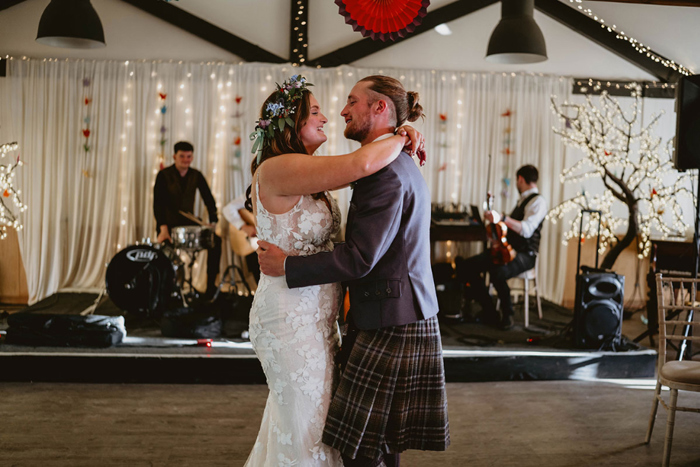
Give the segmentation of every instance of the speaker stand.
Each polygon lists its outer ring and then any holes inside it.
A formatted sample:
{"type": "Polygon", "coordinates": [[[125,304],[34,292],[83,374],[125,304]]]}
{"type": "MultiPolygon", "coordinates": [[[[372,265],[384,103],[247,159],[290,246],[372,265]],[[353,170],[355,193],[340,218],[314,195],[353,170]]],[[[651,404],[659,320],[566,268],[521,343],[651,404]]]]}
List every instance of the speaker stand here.
{"type": "MultiPolygon", "coordinates": [[[[696,194],[695,205],[696,209],[695,214],[694,245],[694,268],[693,279],[698,280],[698,273],[700,258],[700,174],[700,170],[696,179],[696,194]]],[[[692,357],[692,340],[682,340],[680,346],[680,350],[678,356],[678,360],[682,360],[687,348],[690,356],[692,357]]],[[[692,330],[690,325],[685,325],[683,332],[684,337],[688,337],[692,335],[692,330]]],[[[692,322],[694,315],[694,309],[689,309],[686,316],[686,321],[692,322]]],[[[693,302],[697,301],[697,297],[690,297],[693,302]]],[[[697,283],[695,283],[695,290],[697,296],[697,283]]]]}

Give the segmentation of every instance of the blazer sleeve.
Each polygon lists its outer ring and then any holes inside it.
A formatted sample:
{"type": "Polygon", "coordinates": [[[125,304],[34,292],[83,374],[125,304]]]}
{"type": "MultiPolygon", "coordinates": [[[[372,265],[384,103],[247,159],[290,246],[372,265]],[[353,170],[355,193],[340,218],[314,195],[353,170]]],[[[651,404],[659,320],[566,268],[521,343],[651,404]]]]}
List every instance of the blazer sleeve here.
{"type": "Polygon", "coordinates": [[[346,242],[338,244],[333,251],[307,256],[291,256],[286,259],[285,268],[288,287],[292,288],[358,279],[367,275],[384,255],[393,242],[400,228],[403,208],[403,191],[398,175],[393,170],[386,169],[357,182],[353,199],[355,212],[353,220],[346,233],[346,242]]]}

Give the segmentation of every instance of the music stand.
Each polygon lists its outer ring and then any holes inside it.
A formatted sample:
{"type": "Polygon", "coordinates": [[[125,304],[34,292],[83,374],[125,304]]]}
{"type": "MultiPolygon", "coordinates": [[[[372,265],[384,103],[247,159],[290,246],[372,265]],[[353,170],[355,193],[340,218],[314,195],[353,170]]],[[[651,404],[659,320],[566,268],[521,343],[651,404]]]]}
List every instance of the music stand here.
{"type": "Polygon", "coordinates": [[[470,207],[471,213],[471,217],[474,222],[479,225],[483,225],[483,220],[480,214],[480,212],[478,207],[479,206],[471,204],[470,207]]]}

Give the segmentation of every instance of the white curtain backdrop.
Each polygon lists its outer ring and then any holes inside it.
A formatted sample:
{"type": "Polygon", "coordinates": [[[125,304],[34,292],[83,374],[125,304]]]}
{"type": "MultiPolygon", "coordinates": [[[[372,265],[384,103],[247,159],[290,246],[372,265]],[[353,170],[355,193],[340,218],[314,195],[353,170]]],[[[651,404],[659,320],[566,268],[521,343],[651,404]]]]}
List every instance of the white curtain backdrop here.
{"type": "MultiPolygon", "coordinates": [[[[25,226],[19,236],[31,303],[62,289],[92,289],[102,287],[106,265],[121,248],[156,234],[151,192],[159,166],[172,164],[172,145],[179,140],[189,140],[195,145],[194,166],[205,174],[220,209],[249,186],[250,135],[262,103],[277,83],[300,71],[308,78],[329,122],[325,130],[330,140],[318,151],[322,154],[343,154],[359,146],[343,138],[344,123],[339,115],[348,93],[358,79],[371,74],[386,74],[400,79],[408,90],[419,91],[427,118],[414,124],[426,137],[428,162],[422,170],[434,201],[482,205],[489,177],[496,196],[495,209],[510,212],[517,199],[513,176],[518,167],[529,162],[540,168],[540,189],[551,206],[564,199],[564,188],[558,180],[562,168],[570,164],[563,145],[550,128],[558,124],[549,108],[551,95],[562,101],[570,97],[571,83],[569,78],[515,73],[473,73],[433,70],[364,69],[345,66],[328,69],[300,69],[285,65],[249,64],[10,59],[6,79],[0,81],[3,110],[0,132],[3,141],[18,141],[24,164],[17,172],[17,184],[28,207],[22,219],[25,226]],[[508,191],[501,193],[504,176],[513,181],[508,191]],[[83,129],[90,129],[86,150],[83,129]],[[491,172],[487,174],[489,153],[492,157],[491,172]]],[[[556,302],[562,297],[566,264],[560,224],[548,224],[544,224],[540,264],[542,295],[556,302]]],[[[342,206],[346,206],[351,192],[346,190],[336,194],[342,206]]],[[[200,201],[196,214],[203,215],[206,211],[200,201]]],[[[222,269],[230,259],[230,253],[222,257],[222,269]]]]}

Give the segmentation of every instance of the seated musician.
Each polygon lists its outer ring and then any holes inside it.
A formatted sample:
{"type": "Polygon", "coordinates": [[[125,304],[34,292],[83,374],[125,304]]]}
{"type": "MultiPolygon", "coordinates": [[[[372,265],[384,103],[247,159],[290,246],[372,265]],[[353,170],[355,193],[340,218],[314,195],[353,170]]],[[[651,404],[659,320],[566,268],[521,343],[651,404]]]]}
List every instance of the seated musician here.
{"type": "Polygon", "coordinates": [[[257,283],[260,279],[260,268],[256,251],[258,247],[255,222],[253,215],[245,208],[246,194],[244,193],[234,199],[225,206],[222,211],[223,215],[229,223],[234,229],[235,235],[231,233],[231,246],[235,254],[245,259],[248,270],[254,277],[257,283]],[[237,237],[245,237],[244,239],[237,237]]]}
{"type": "MultiPolygon", "coordinates": [[[[174,164],[160,171],[157,175],[154,187],[154,197],[153,206],[158,235],[156,240],[160,243],[167,240],[172,242],[171,233],[172,228],[179,226],[198,225],[183,215],[179,211],[192,214],[194,210],[196,192],[198,189],[207,209],[210,224],[214,225],[218,220],[216,204],[206,180],[201,172],[190,167],[193,157],[193,146],[188,142],[181,141],[174,145],[174,164]]],[[[208,251],[207,266],[207,288],[204,297],[211,298],[216,290],[215,281],[219,271],[221,252],[221,240],[218,236],[214,236],[215,246],[208,251]]]]}
{"type": "Polygon", "coordinates": [[[513,317],[514,313],[507,280],[535,267],[539,247],[542,225],[547,212],[547,202],[537,189],[538,169],[531,165],[526,165],[518,169],[516,176],[516,186],[520,195],[519,201],[510,215],[501,215],[494,211],[487,211],[484,216],[487,222],[504,222],[507,227],[507,241],[517,253],[513,260],[503,265],[494,264],[489,250],[467,259],[456,258],[457,276],[461,283],[469,282],[473,297],[480,302],[482,309],[481,320],[486,323],[498,323],[502,329],[511,329],[514,324],[513,317]],[[499,322],[496,308],[480,273],[489,272],[490,280],[497,292],[501,305],[501,317],[499,322]]]}

